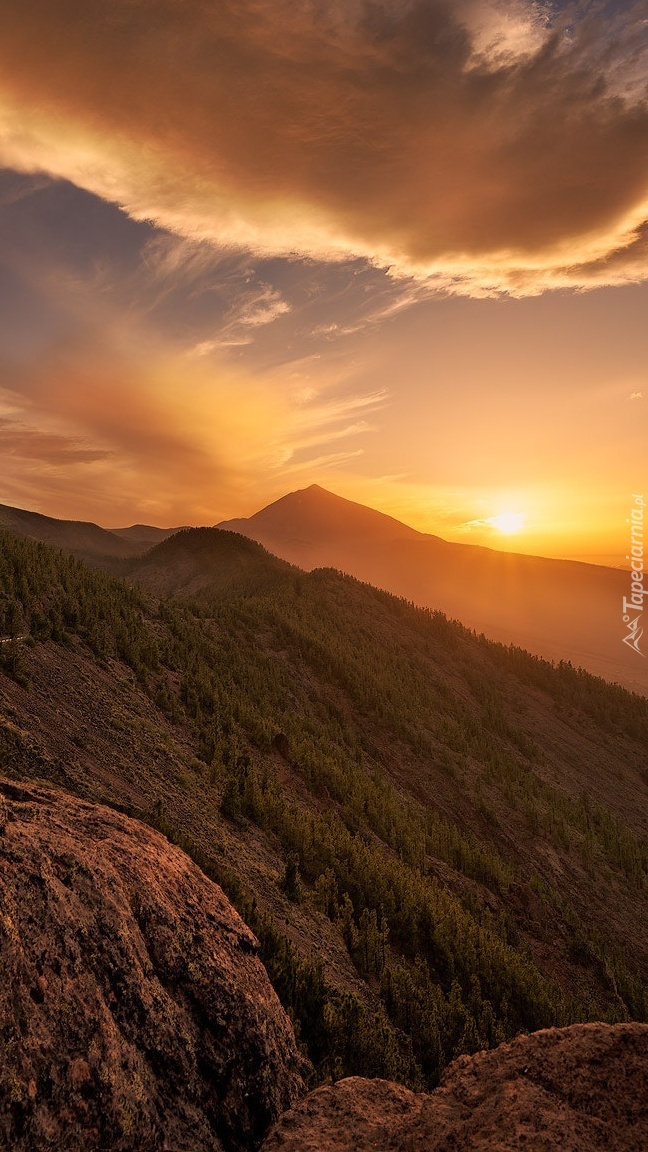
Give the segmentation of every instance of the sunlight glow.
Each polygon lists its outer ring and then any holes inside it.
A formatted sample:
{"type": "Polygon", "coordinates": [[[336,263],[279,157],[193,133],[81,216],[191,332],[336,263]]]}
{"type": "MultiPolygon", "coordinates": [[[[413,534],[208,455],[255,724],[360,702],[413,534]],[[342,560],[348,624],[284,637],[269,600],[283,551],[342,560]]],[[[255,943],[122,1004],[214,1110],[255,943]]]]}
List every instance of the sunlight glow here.
{"type": "Polygon", "coordinates": [[[487,523],[491,525],[503,534],[509,535],[517,533],[523,529],[526,519],[526,513],[517,513],[506,511],[488,519],[487,523]]]}

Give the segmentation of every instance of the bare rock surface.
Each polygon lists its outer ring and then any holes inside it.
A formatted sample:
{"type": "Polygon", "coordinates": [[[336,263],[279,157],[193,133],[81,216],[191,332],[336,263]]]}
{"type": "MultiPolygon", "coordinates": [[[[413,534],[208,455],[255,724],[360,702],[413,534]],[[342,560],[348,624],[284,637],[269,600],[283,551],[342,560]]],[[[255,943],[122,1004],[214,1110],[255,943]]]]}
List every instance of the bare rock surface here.
{"type": "Polygon", "coordinates": [[[388,1081],[350,1078],[314,1091],[283,1116],[265,1143],[261,1152],[514,1152],[644,1152],[648,1147],[648,1024],[607,1025],[595,1023],[541,1031],[471,1057],[461,1057],[449,1067],[439,1088],[430,1095],[416,1094],[388,1081]]]}
{"type": "Polygon", "coordinates": [[[256,954],[257,942],[219,889],[179,850],[154,831],[107,808],[87,803],[52,789],[0,780],[0,1147],[19,1152],[131,1152],[232,1152],[256,1147],[273,1121],[303,1093],[293,1032],[256,954]]]}

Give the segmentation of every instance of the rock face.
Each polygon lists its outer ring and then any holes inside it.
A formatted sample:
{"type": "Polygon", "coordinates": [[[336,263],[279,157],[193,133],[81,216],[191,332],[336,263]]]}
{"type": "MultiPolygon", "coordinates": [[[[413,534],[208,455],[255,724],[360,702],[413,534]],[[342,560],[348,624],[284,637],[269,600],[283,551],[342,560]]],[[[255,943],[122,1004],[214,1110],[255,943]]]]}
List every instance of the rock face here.
{"type": "Polygon", "coordinates": [[[255,952],[258,944],[219,889],[159,834],[108,809],[86,803],[50,789],[0,781],[0,1147],[19,1152],[92,1152],[101,1148],[121,1152],[217,1152],[256,1147],[270,1124],[303,1093],[293,1032],[255,952]]]}
{"type": "Polygon", "coordinates": [[[648,1147],[648,1025],[635,1024],[619,1025],[589,1024],[537,1032],[492,1051],[458,1059],[450,1066],[439,1088],[430,1095],[416,1095],[391,1082],[350,1078],[312,1092],[283,1117],[264,1144],[261,1152],[465,1152],[599,1152],[640,1152],[648,1147]]]}

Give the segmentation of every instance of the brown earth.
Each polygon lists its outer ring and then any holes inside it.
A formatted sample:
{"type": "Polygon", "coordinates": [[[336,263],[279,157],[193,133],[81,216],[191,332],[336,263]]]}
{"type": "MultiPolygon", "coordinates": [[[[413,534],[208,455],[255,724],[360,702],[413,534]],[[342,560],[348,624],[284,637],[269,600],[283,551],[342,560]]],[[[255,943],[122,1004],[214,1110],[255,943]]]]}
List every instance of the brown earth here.
{"type": "Polygon", "coordinates": [[[314,1091],[283,1116],[265,1143],[261,1152],[512,1152],[641,1152],[648,1147],[648,1025],[632,1024],[619,1025],[589,1024],[537,1032],[491,1051],[461,1057],[449,1067],[439,1088],[430,1095],[416,1095],[390,1081],[350,1078],[314,1091]]]}
{"type": "Polygon", "coordinates": [[[115,1152],[218,1152],[255,1147],[270,1125],[303,1091],[293,1032],[256,954],[257,942],[222,893],[181,851],[151,829],[118,813],[45,787],[0,780],[0,1146],[18,1152],[85,1152],[109,1148],[115,1152]]]}

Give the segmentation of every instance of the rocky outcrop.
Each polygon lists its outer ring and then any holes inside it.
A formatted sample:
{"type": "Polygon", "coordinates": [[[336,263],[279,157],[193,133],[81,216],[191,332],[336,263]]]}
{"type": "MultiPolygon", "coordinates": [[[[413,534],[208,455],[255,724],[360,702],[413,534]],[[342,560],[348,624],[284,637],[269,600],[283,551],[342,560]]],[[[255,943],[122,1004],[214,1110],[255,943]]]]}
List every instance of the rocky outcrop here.
{"type": "Polygon", "coordinates": [[[391,1082],[350,1078],[312,1092],[282,1118],[263,1146],[262,1152],[468,1152],[611,1152],[637,1152],[648,1147],[648,1025],[632,1024],[613,1025],[589,1024],[538,1032],[472,1057],[461,1057],[450,1066],[439,1088],[430,1095],[416,1095],[391,1082]]]}
{"type": "Polygon", "coordinates": [[[255,952],[258,944],[219,889],[184,854],[152,830],[109,809],[86,803],[48,788],[0,781],[0,1145],[18,1152],[92,1152],[101,1148],[119,1152],[217,1152],[256,1147],[270,1124],[303,1092],[293,1032],[255,952]]]}
{"type": "Polygon", "coordinates": [[[222,893],[183,853],[149,828],[110,810],[44,787],[0,780],[0,1147],[20,1152],[246,1152],[256,1148],[273,1122],[262,1152],[514,1152],[637,1152],[648,1147],[648,1024],[582,1025],[539,1032],[453,1063],[435,1093],[418,1095],[387,1081],[352,1078],[319,1089],[304,1098],[294,1034],[256,955],[257,943],[222,893]]]}

